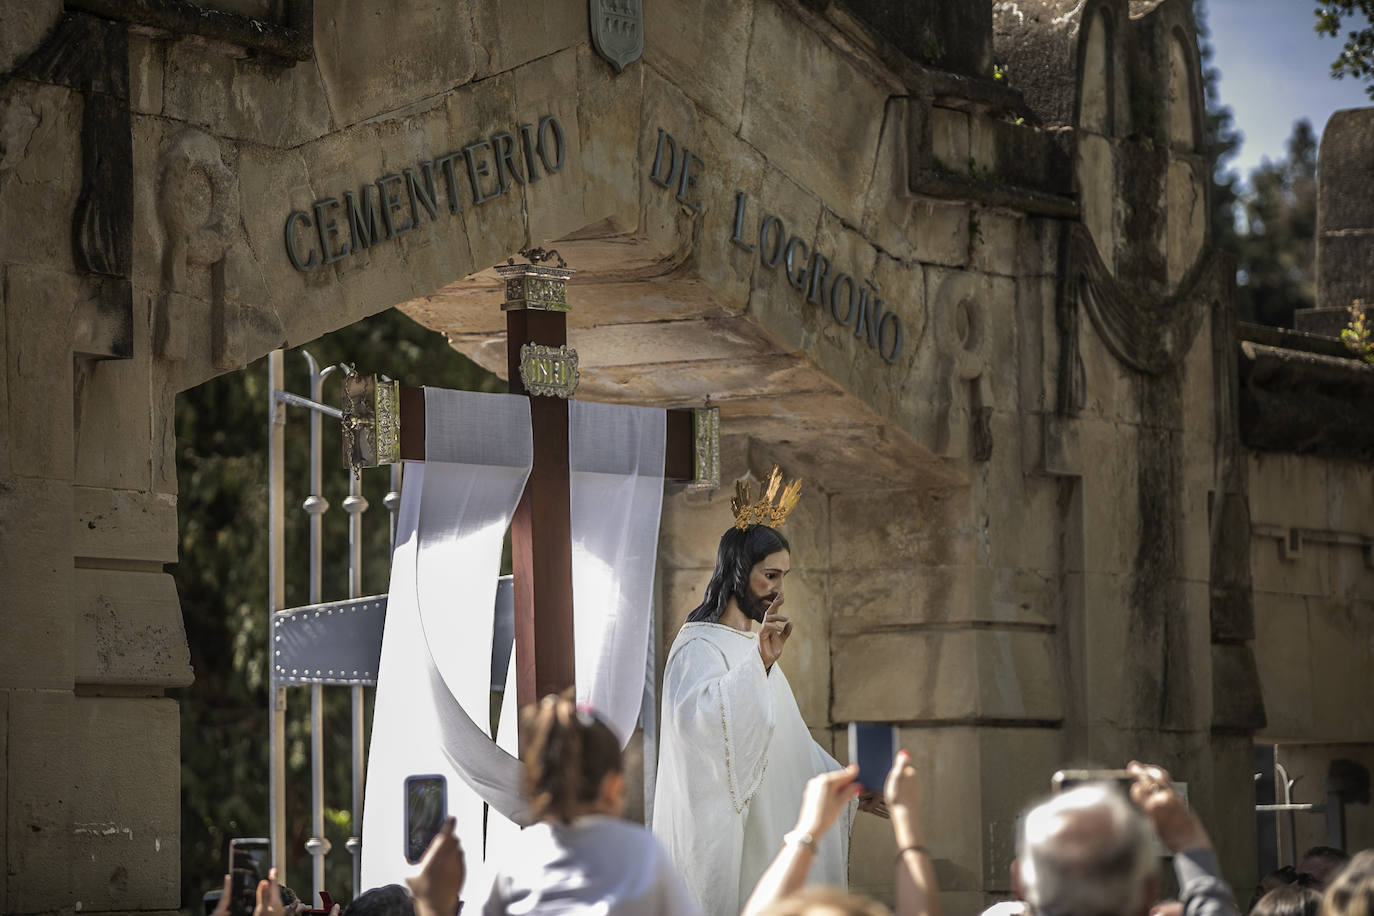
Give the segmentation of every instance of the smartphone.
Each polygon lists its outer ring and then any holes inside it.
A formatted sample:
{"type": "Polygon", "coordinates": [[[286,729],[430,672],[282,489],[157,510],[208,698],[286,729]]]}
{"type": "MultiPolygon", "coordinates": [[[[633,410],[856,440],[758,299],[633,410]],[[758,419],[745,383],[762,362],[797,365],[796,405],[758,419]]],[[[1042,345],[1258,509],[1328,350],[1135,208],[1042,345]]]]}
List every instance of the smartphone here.
{"type": "Polygon", "coordinates": [[[441,775],[411,775],[405,781],[405,855],[408,863],[417,864],[423,856],[433,838],[439,831],[447,814],[446,791],[446,779],[441,775]]]}
{"type": "Polygon", "coordinates": [[[269,869],[268,862],[270,842],[267,838],[239,838],[230,838],[228,849],[228,862],[231,879],[231,898],[228,909],[231,916],[251,916],[256,905],[256,887],[269,869]]]}
{"type": "Polygon", "coordinates": [[[1052,792],[1060,793],[1085,784],[1095,784],[1106,783],[1115,785],[1121,792],[1129,798],[1129,789],[1136,779],[1129,771],[1122,769],[1067,769],[1054,772],[1051,781],[1052,792]]]}
{"type": "Polygon", "coordinates": [[[852,722],[848,724],[849,760],[859,766],[858,782],[866,790],[881,793],[897,750],[897,728],[889,724],[868,722],[852,722]]]}

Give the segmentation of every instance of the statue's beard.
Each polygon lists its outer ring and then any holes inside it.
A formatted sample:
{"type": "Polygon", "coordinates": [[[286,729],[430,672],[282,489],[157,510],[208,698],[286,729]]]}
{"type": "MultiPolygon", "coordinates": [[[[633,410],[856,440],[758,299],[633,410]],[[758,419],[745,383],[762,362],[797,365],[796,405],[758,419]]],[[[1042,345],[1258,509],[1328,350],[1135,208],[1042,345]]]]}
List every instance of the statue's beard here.
{"type": "Polygon", "coordinates": [[[753,621],[762,624],[769,608],[776,597],[776,593],[761,596],[755,595],[751,592],[745,595],[741,605],[742,611],[753,621]]]}

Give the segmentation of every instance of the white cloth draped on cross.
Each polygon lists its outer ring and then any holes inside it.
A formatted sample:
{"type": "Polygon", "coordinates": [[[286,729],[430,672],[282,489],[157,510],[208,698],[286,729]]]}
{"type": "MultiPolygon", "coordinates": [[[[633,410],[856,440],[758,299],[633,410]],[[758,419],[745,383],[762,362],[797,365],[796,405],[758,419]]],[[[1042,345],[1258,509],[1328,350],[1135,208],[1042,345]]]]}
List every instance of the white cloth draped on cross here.
{"type": "MultiPolygon", "coordinates": [[[[503,540],[531,470],[533,452],[527,396],[425,389],[426,461],[405,464],[368,764],[363,834],[362,887],[399,882],[418,868],[404,859],[404,780],[411,775],[440,774],[447,779],[449,813],[455,816],[469,865],[464,898],[484,898],[501,851],[508,848],[525,817],[517,748],[513,651],[497,734],[490,736],[491,659],[494,606],[503,540]]],[[[569,402],[570,510],[577,696],[594,705],[625,743],[634,730],[643,693],[662,492],[666,418],[663,409],[569,402]]]]}

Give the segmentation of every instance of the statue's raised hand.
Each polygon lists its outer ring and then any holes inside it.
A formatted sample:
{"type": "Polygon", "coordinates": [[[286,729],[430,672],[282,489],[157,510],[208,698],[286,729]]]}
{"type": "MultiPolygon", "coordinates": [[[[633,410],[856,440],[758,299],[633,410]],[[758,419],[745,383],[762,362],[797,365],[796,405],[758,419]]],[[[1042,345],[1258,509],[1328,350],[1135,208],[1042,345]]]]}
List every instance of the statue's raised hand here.
{"type": "Polygon", "coordinates": [[[793,626],[792,622],[777,611],[783,602],[783,595],[778,595],[773,601],[765,615],[759,635],[759,652],[766,670],[771,670],[772,665],[781,657],[786,640],[790,637],[793,626]]]}

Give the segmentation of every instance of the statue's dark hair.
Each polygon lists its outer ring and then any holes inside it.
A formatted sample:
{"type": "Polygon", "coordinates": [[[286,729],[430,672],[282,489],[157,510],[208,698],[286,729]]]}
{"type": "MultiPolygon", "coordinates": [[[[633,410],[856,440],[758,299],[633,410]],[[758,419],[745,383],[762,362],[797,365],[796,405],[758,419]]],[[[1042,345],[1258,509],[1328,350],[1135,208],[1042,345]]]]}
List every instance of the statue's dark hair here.
{"type": "Polygon", "coordinates": [[[744,529],[730,528],[721,536],[714,570],[700,605],[689,614],[687,622],[717,622],[725,609],[731,595],[743,606],[747,603],[749,575],[754,565],[775,552],[790,551],[790,543],[777,529],[762,525],[752,525],[744,529]]]}

